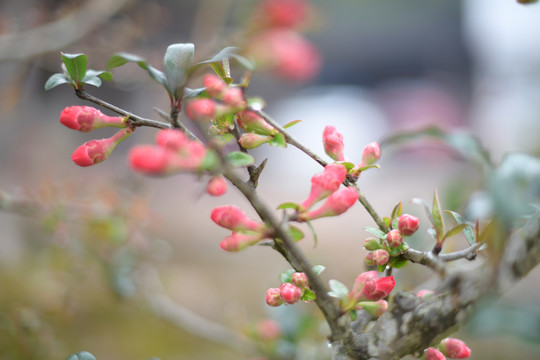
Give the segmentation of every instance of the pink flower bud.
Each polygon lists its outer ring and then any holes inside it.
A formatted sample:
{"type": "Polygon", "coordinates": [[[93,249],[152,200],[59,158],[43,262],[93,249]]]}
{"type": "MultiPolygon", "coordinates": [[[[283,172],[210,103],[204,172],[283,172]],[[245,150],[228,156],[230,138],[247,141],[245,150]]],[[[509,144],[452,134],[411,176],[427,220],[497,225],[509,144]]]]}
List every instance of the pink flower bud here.
{"type": "Polygon", "coordinates": [[[210,121],[215,117],[216,113],[216,104],[213,100],[204,98],[200,98],[191,101],[187,104],[186,109],[186,113],[189,118],[193,120],[200,121],[210,121]]]}
{"type": "Polygon", "coordinates": [[[261,240],[265,238],[265,234],[257,232],[245,233],[241,233],[233,232],[230,236],[226,237],[220,244],[220,246],[223,250],[231,252],[237,252],[242,250],[250,246],[257,244],[261,240]]]}
{"type": "Polygon", "coordinates": [[[386,250],[382,249],[377,249],[372,252],[373,256],[373,261],[375,265],[379,266],[387,264],[387,263],[389,259],[389,254],[386,250]]]}
{"type": "Polygon", "coordinates": [[[338,190],[331,194],[322,205],[322,206],[315,210],[305,213],[300,214],[298,220],[301,221],[308,221],[323,217],[340,215],[353,206],[358,199],[358,193],[356,189],[352,187],[346,187],[338,190]]]}
{"type": "Polygon", "coordinates": [[[362,166],[366,166],[371,165],[378,161],[381,155],[381,150],[379,144],[376,142],[372,142],[365,147],[362,153],[362,166]]]}
{"type": "Polygon", "coordinates": [[[240,145],[246,149],[252,149],[256,148],[265,143],[268,143],[271,139],[272,141],[272,137],[263,135],[261,135],[254,133],[245,133],[240,137],[239,141],[240,145]]]}
{"type": "Polygon", "coordinates": [[[76,149],[72,155],[72,159],[78,166],[84,167],[94,165],[102,162],[107,159],[117,145],[131,135],[132,131],[129,127],[118,132],[110,138],[98,140],[92,140],[85,143],[76,149]]]}
{"type": "Polygon", "coordinates": [[[292,274],[291,279],[291,283],[302,289],[309,287],[309,282],[308,278],[306,274],[302,272],[297,272],[292,274]]]}
{"type": "Polygon", "coordinates": [[[412,235],[418,230],[419,226],[419,220],[417,217],[407,214],[402,214],[398,219],[398,228],[400,232],[403,236],[410,236],[412,235]]]}
{"type": "Polygon", "coordinates": [[[212,196],[220,196],[224,194],[226,192],[227,188],[227,184],[225,180],[222,176],[215,176],[209,179],[206,189],[207,193],[212,196]]]}
{"type": "Polygon", "coordinates": [[[333,126],[326,126],[323,132],[323,143],[326,154],[334,160],[339,161],[344,161],[344,154],[343,156],[344,146],[343,137],[341,133],[337,132],[336,128],[333,126]]]}
{"type": "Polygon", "coordinates": [[[392,229],[394,230],[390,230],[387,234],[387,241],[390,247],[397,247],[401,245],[402,243],[402,237],[400,231],[397,229],[392,229]]]}
{"type": "Polygon", "coordinates": [[[166,175],[177,169],[173,166],[176,155],[170,150],[164,148],[147,145],[137,146],[132,148],[129,155],[129,163],[134,170],[147,174],[156,175],[166,175]]]}
{"type": "Polygon", "coordinates": [[[416,296],[423,299],[426,298],[433,297],[435,291],[431,290],[424,289],[419,291],[416,294],[416,296]]]}
{"type": "Polygon", "coordinates": [[[260,338],[267,341],[275,340],[280,337],[282,332],[280,324],[277,321],[269,319],[263,319],[258,322],[256,328],[257,333],[260,338]]]}
{"type": "Polygon", "coordinates": [[[185,146],[190,141],[186,135],[181,131],[177,129],[163,129],[157,133],[156,138],[156,142],[159,146],[173,150],[179,150],[185,146]]]}
{"type": "Polygon", "coordinates": [[[365,257],[365,265],[369,267],[374,266],[376,265],[373,258],[373,252],[368,252],[365,257]]]}
{"type": "Polygon", "coordinates": [[[229,109],[229,111],[237,111],[242,110],[246,108],[246,102],[242,90],[238,87],[227,87],[224,94],[223,98],[223,102],[229,109]]]}
{"type": "Polygon", "coordinates": [[[233,231],[252,230],[256,230],[260,229],[263,225],[263,223],[256,222],[252,220],[241,210],[235,206],[222,206],[214,209],[211,213],[211,219],[218,225],[233,231]]]}
{"type": "Polygon", "coordinates": [[[121,117],[111,117],[104,114],[99,110],[89,106],[72,106],[64,109],[60,116],[60,122],[67,127],[76,130],[83,132],[88,132],[92,130],[104,127],[126,127],[125,119],[121,117]]]}
{"type": "Polygon", "coordinates": [[[378,239],[374,238],[366,238],[364,241],[364,248],[369,251],[371,251],[376,250],[381,248],[381,246],[378,239]]]}
{"type": "Polygon", "coordinates": [[[267,23],[269,27],[294,27],[304,21],[309,11],[309,3],[305,0],[267,0],[262,3],[258,12],[263,22],[267,23]]]}
{"type": "Polygon", "coordinates": [[[368,271],[360,274],[356,279],[350,294],[352,297],[358,301],[365,299],[374,301],[379,300],[389,295],[395,286],[395,281],[393,276],[378,278],[376,271],[368,271]]]}
{"type": "Polygon", "coordinates": [[[371,292],[363,291],[363,294],[366,299],[375,301],[386,297],[389,295],[395,286],[395,280],[393,276],[389,276],[385,277],[379,278],[375,281],[375,290],[371,292]]]}
{"type": "Polygon", "coordinates": [[[432,347],[430,347],[425,351],[424,355],[424,359],[427,360],[446,360],[446,358],[443,353],[442,354],[439,350],[432,347]]]}
{"type": "Polygon", "coordinates": [[[462,359],[467,358],[471,355],[471,351],[464,342],[458,339],[454,338],[446,338],[441,341],[440,345],[440,349],[443,354],[447,357],[455,359],[462,359]]]}
{"type": "Polygon", "coordinates": [[[204,77],[203,84],[207,92],[210,97],[220,99],[223,97],[225,90],[227,86],[223,80],[216,75],[208,74],[204,77]]]}
{"type": "Polygon", "coordinates": [[[285,302],[289,304],[293,304],[297,302],[301,298],[302,294],[302,290],[297,286],[293,284],[289,283],[283,283],[280,287],[280,293],[281,297],[285,302]]]}
{"type": "Polygon", "coordinates": [[[267,290],[266,295],[266,303],[270,306],[275,307],[279,306],[283,304],[283,300],[281,297],[281,292],[279,288],[271,288],[267,290]]]}
{"type": "Polygon", "coordinates": [[[263,118],[256,113],[249,110],[238,112],[237,117],[238,124],[241,129],[248,133],[255,133],[261,135],[271,136],[277,134],[277,130],[266,122],[263,118]]]}
{"type": "Polygon", "coordinates": [[[368,313],[374,317],[379,317],[387,311],[388,307],[388,302],[384,300],[379,300],[375,302],[371,301],[366,301],[360,302],[357,304],[357,308],[362,308],[368,312],[368,313]]]}
{"type": "Polygon", "coordinates": [[[307,210],[315,203],[327,197],[331,194],[338,190],[340,186],[346,178],[347,170],[343,165],[337,164],[328,164],[324,169],[323,173],[320,173],[313,176],[311,180],[311,190],[307,199],[302,202],[301,206],[307,210]]]}

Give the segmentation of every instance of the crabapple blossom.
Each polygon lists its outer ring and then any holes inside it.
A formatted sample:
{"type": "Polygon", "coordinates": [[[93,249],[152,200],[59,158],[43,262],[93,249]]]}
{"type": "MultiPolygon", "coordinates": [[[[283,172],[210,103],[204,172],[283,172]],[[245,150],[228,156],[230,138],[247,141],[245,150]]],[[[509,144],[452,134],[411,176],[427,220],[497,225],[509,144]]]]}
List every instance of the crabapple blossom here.
{"type": "Polygon", "coordinates": [[[343,135],[337,131],[334,126],[325,126],[323,133],[323,143],[326,154],[334,160],[339,161],[344,161],[344,157],[343,153],[344,149],[343,135]]]}
{"type": "Polygon", "coordinates": [[[446,360],[446,358],[443,353],[441,353],[438,349],[431,347],[430,347],[425,351],[424,355],[424,359],[427,360],[446,360]]]}
{"type": "Polygon", "coordinates": [[[282,299],[288,304],[293,304],[297,302],[301,298],[302,294],[302,289],[301,289],[297,286],[291,283],[283,283],[280,287],[280,294],[282,299]]]}
{"type": "Polygon", "coordinates": [[[94,140],[90,140],[79,147],[72,153],[72,159],[78,166],[85,167],[100,163],[107,159],[117,145],[131,135],[133,131],[129,128],[121,130],[111,137],[106,139],[94,140]]]}
{"type": "Polygon", "coordinates": [[[277,134],[277,130],[266,122],[263,118],[253,111],[249,110],[245,110],[237,113],[237,119],[239,127],[243,130],[248,133],[256,133],[256,134],[269,136],[277,134]]]}
{"type": "Polygon", "coordinates": [[[439,347],[442,353],[447,357],[455,359],[462,359],[470,357],[471,352],[470,348],[461,340],[454,338],[444,338],[441,342],[439,347]]]}
{"type": "Polygon", "coordinates": [[[276,307],[282,305],[284,301],[283,300],[281,296],[281,293],[280,288],[271,288],[267,290],[266,295],[266,302],[269,306],[276,307]]]}
{"type": "Polygon", "coordinates": [[[410,236],[412,235],[418,230],[419,226],[419,220],[417,217],[407,214],[402,214],[398,219],[398,228],[400,232],[403,236],[410,236]]]}
{"type": "Polygon", "coordinates": [[[88,132],[95,129],[106,127],[126,127],[126,118],[120,117],[113,117],[105,115],[98,109],[88,106],[73,106],[67,107],[61,112],[60,118],[60,122],[67,127],[76,130],[83,132],[88,132]]]}
{"type": "Polygon", "coordinates": [[[243,233],[233,232],[231,236],[226,237],[220,244],[220,246],[223,250],[231,252],[235,252],[240,251],[259,242],[261,240],[265,238],[264,233],[258,232],[243,233]]]}
{"type": "Polygon", "coordinates": [[[331,194],[338,190],[340,186],[346,178],[347,170],[343,165],[337,164],[329,164],[325,166],[323,173],[321,173],[314,175],[311,180],[311,190],[308,198],[301,203],[302,208],[307,210],[315,203],[327,197],[331,194]]]}
{"type": "Polygon", "coordinates": [[[210,178],[207,184],[206,189],[207,193],[212,196],[220,196],[222,195],[226,192],[227,188],[227,183],[223,177],[219,175],[210,178]]]}
{"type": "Polygon", "coordinates": [[[301,213],[299,216],[299,221],[308,221],[323,217],[340,215],[346,211],[355,204],[359,196],[357,190],[353,187],[346,187],[338,190],[331,194],[319,208],[306,213],[301,213]]]}
{"type": "Polygon", "coordinates": [[[211,219],[218,225],[225,228],[235,231],[252,230],[254,231],[259,229],[265,224],[251,220],[242,210],[235,206],[223,206],[215,208],[211,213],[211,219]]]}
{"type": "Polygon", "coordinates": [[[389,246],[392,247],[397,247],[401,245],[403,240],[400,231],[397,229],[392,229],[394,230],[390,230],[387,234],[387,241],[389,246]]]}

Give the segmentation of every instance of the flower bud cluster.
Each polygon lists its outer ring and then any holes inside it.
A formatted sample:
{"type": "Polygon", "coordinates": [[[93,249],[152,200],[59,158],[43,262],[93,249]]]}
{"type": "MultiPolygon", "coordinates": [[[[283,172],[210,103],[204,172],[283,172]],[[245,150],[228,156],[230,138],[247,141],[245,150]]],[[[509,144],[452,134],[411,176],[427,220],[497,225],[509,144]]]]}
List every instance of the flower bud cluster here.
{"type": "Polygon", "coordinates": [[[374,316],[379,316],[387,310],[388,306],[387,301],[381,301],[391,293],[395,286],[395,280],[393,276],[388,276],[379,278],[376,271],[370,271],[359,274],[356,278],[351,291],[349,291],[341,303],[342,307],[345,311],[357,308],[363,308],[374,316]]]}
{"type": "Polygon", "coordinates": [[[142,145],[133,147],[130,152],[129,157],[129,163],[134,170],[150,175],[168,175],[182,171],[196,171],[200,169],[207,154],[206,147],[197,141],[191,140],[181,131],[176,129],[166,129],[159,131],[156,137],[156,145],[142,145]]]}
{"type": "MultiPolygon", "coordinates": [[[[413,235],[418,230],[419,224],[419,220],[417,217],[407,214],[403,214],[394,221],[394,226],[397,222],[397,228],[389,231],[384,238],[377,239],[375,238],[367,238],[364,242],[364,248],[369,251],[365,258],[366,265],[371,266],[384,266],[388,264],[392,265],[394,260],[398,258],[400,254],[404,251],[406,246],[403,242],[404,237],[413,235]]],[[[391,226],[392,221],[388,218],[388,222],[391,226]]]]}
{"type": "Polygon", "coordinates": [[[246,108],[246,102],[242,90],[238,87],[229,86],[220,78],[216,75],[211,74],[207,74],[203,81],[207,93],[210,98],[197,98],[188,102],[186,106],[186,115],[193,120],[203,122],[208,122],[214,120],[214,124],[221,124],[217,119],[225,115],[238,112],[246,108]]]}
{"type": "Polygon", "coordinates": [[[341,183],[345,180],[347,170],[343,165],[337,164],[330,164],[325,167],[323,172],[313,176],[311,180],[311,190],[309,195],[300,205],[298,217],[298,221],[308,221],[323,217],[340,215],[352,207],[358,199],[358,192],[354,187],[340,188],[341,183]],[[326,199],[321,206],[311,211],[314,204],[324,199],[326,199]]]}
{"type": "Polygon", "coordinates": [[[430,347],[425,351],[423,356],[425,360],[446,360],[447,358],[452,359],[464,359],[470,357],[471,353],[471,349],[461,340],[454,338],[446,338],[441,341],[441,343],[435,347],[430,347]]]}
{"type": "Polygon", "coordinates": [[[110,138],[90,140],[77,148],[72,155],[72,160],[78,165],[84,167],[91,166],[102,162],[106,160],[118,144],[129,137],[133,133],[133,128],[127,127],[127,118],[107,116],[97,109],[89,106],[72,106],[64,109],[61,113],[60,118],[60,122],[67,127],[71,129],[83,132],[88,132],[98,128],[109,127],[123,128],[110,138]]]}
{"type": "Polygon", "coordinates": [[[232,252],[237,252],[257,243],[266,238],[271,237],[271,234],[265,224],[261,222],[257,222],[251,219],[240,209],[235,206],[222,206],[214,209],[211,214],[211,219],[218,225],[232,231],[231,235],[222,240],[220,247],[224,250],[232,252]]]}
{"type": "MultiPolygon", "coordinates": [[[[336,161],[345,161],[344,152],[344,146],[343,135],[333,126],[325,126],[323,133],[323,143],[324,149],[327,155],[336,161]]],[[[361,162],[355,167],[351,163],[348,173],[353,176],[358,177],[363,170],[374,167],[378,167],[375,163],[379,160],[381,153],[380,147],[377,142],[373,142],[365,146],[361,155],[361,162]]]]}
{"type": "Polygon", "coordinates": [[[294,304],[303,298],[305,292],[309,291],[309,282],[305,273],[301,272],[296,272],[291,275],[291,282],[283,282],[279,288],[271,288],[267,290],[266,297],[266,302],[269,306],[276,307],[282,305],[283,303],[290,304],[294,304]]]}

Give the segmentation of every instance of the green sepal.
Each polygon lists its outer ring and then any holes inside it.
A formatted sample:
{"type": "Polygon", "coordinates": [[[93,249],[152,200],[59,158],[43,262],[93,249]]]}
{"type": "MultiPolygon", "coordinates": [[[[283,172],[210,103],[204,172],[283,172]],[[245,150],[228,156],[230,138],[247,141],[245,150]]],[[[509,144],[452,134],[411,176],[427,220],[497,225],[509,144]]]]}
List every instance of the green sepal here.
{"type": "Polygon", "coordinates": [[[393,257],[389,259],[388,265],[396,269],[404,267],[408,262],[407,258],[406,260],[402,255],[394,257],[393,257]]]}
{"type": "Polygon", "coordinates": [[[273,135],[272,139],[269,141],[269,145],[277,147],[285,148],[288,146],[284,137],[281,133],[276,133],[278,134],[273,135]]]}
{"type": "Polygon", "coordinates": [[[276,208],[279,209],[292,209],[297,210],[297,211],[301,209],[301,205],[293,202],[286,202],[281,204],[276,208]]]}
{"type": "Polygon", "coordinates": [[[347,161],[337,161],[336,164],[338,164],[342,165],[349,171],[354,168],[355,164],[352,163],[347,161]]]}
{"type": "Polygon", "coordinates": [[[304,301],[313,301],[316,299],[316,295],[312,290],[308,288],[304,288],[303,291],[303,293],[301,299],[304,301]]]}

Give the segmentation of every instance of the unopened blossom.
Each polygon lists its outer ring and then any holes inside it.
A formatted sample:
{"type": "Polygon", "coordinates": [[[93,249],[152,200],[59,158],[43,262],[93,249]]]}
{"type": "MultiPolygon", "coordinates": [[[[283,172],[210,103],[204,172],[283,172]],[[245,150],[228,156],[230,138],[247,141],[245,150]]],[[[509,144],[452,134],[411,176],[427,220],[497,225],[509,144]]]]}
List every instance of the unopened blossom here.
{"type": "Polygon", "coordinates": [[[378,301],[376,300],[382,299],[388,296],[395,287],[395,280],[393,276],[388,276],[386,277],[382,277],[375,280],[375,287],[374,291],[369,292],[367,290],[363,292],[364,297],[369,300],[378,301]]]}
{"type": "Polygon", "coordinates": [[[310,5],[308,1],[304,0],[265,0],[260,6],[257,12],[258,15],[257,20],[270,27],[295,27],[305,20],[310,9],[310,5]]]}
{"type": "Polygon", "coordinates": [[[418,230],[419,226],[419,220],[417,217],[407,214],[402,214],[398,219],[398,228],[400,232],[403,236],[410,236],[412,235],[418,230]]]}
{"type": "Polygon", "coordinates": [[[303,272],[296,272],[292,274],[291,279],[291,283],[297,286],[302,289],[309,287],[309,281],[307,275],[303,272]]]}
{"type": "Polygon", "coordinates": [[[281,325],[277,321],[269,319],[262,319],[257,323],[256,328],[257,333],[260,338],[264,340],[269,341],[274,340],[280,337],[282,333],[281,325]]]}
{"type": "Polygon", "coordinates": [[[307,210],[317,202],[327,197],[339,189],[340,186],[346,178],[347,170],[343,165],[337,164],[327,164],[322,173],[314,175],[311,180],[311,190],[308,198],[301,203],[302,208],[307,210]]]}
{"type": "Polygon", "coordinates": [[[211,219],[218,225],[225,228],[229,229],[233,231],[252,230],[256,230],[260,229],[265,224],[258,222],[254,221],[247,216],[242,210],[235,206],[231,205],[229,206],[221,206],[216,208],[212,210],[211,215],[211,219]]]}
{"type": "Polygon", "coordinates": [[[245,233],[233,232],[230,236],[226,237],[220,244],[220,246],[223,250],[231,252],[235,252],[240,251],[248,247],[256,244],[266,237],[264,233],[260,232],[253,232],[245,233]]]}
{"type": "Polygon", "coordinates": [[[379,279],[376,271],[368,271],[358,275],[354,282],[353,289],[349,292],[348,297],[353,299],[357,302],[363,300],[369,300],[376,301],[388,296],[395,286],[395,281],[393,276],[381,277],[379,279]]]}
{"type": "Polygon", "coordinates": [[[92,140],[85,143],[76,149],[72,155],[72,159],[78,166],[86,167],[100,163],[107,159],[117,145],[131,135],[132,130],[128,128],[121,130],[111,137],[106,139],[92,140]]]}
{"type": "Polygon", "coordinates": [[[372,252],[372,259],[374,264],[378,266],[386,265],[388,263],[389,259],[389,254],[386,250],[382,249],[378,249],[373,251],[372,252]]]}
{"type": "Polygon", "coordinates": [[[184,147],[189,145],[187,144],[192,140],[189,140],[185,133],[178,129],[163,129],[158,132],[156,136],[156,144],[162,147],[167,148],[173,150],[179,150],[184,147]]]}
{"type": "Polygon", "coordinates": [[[106,127],[126,127],[126,118],[120,117],[113,117],[105,115],[98,109],[88,106],[73,106],[67,107],[61,112],[60,118],[60,122],[67,127],[76,130],[83,132],[88,132],[95,129],[106,127]]]}
{"type": "Polygon", "coordinates": [[[266,295],[266,302],[269,306],[276,307],[282,305],[284,301],[281,297],[281,295],[280,288],[271,288],[267,290],[266,295]]]}
{"type": "Polygon", "coordinates": [[[216,176],[211,177],[208,182],[206,188],[207,193],[212,196],[220,196],[224,194],[226,192],[227,188],[227,183],[224,178],[220,175],[216,175],[216,176]]]}
{"type": "Polygon", "coordinates": [[[430,347],[425,351],[424,355],[424,359],[427,360],[446,360],[446,358],[442,352],[437,349],[432,347],[430,347]]]}
{"type": "Polygon", "coordinates": [[[246,108],[246,102],[241,88],[237,87],[227,87],[224,92],[223,99],[223,103],[227,106],[229,111],[238,111],[246,108]]]}
{"type": "Polygon", "coordinates": [[[211,99],[204,98],[200,98],[191,101],[187,104],[186,109],[186,113],[189,118],[193,120],[202,121],[209,121],[213,119],[217,113],[217,104],[211,99]]]}
{"type": "Polygon", "coordinates": [[[250,110],[245,110],[237,113],[237,119],[239,127],[243,130],[248,133],[255,133],[260,135],[271,136],[277,134],[278,132],[277,130],[266,122],[264,118],[259,115],[255,112],[250,110]]]}
{"type": "Polygon", "coordinates": [[[209,96],[213,98],[220,99],[222,98],[226,90],[227,86],[221,78],[216,75],[212,74],[207,74],[203,80],[203,84],[209,96]]]}
{"type": "Polygon", "coordinates": [[[289,304],[293,304],[297,302],[301,298],[302,294],[302,290],[297,286],[291,283],[283,283],[280,287],[280,293],[281,297],[285,302],[289,304]]]}
{"type": "Polygon", "coordinates": [[[374,301],[363,301],[359,302],[356,306],[358,308],[362,308],[368,312],[368,313],[374,317],[379,317],[387,311],[388,307],[388,302],[384,300],[380,299],[382,300],[374,301]]]}
{"type": "Polygon", "coordinates": [[[434,291],[432,290],[424,289],[417,292],[416,295],[417,296],[422,299],[432,297],[434,295],[434,291]]]}
{"type": "Polygon", "coordinates": [[[364,241],[364,248],[369,251],[380,249],[381,247],[379,240],[375,238],[366,238],[364,241]]]}
{"type": "Polygon", "coordinates": [[[461,340],[454,338],[444,338],[441,342],[439,347],[441,351],[446,357],[454,359],[461,359],[468,358],[471,353],[471,349],[461,340]]]}
{"type": "Polygon", "coordinates": [[[323,217],[340,215],[346,211],[355,204],[359,196],[357,190],[352,187],[347,187],[338,190],[331,194],[319,208],[299,215],[299,221],[308,221],[323,217]]]}
{"type": "Polygon", "coordinates": [[[378,161],[381,155],[381,151],[380,146],[377,142],[373,142],[365,146],[362,153],[362,166],[366,166],[371,165],[378,161]]]}
{"type": "Polygon", "coordinates": [[[253,149],[258,147],[263,144],[270,142],[273,138],[271,136],[261,135],[254,133],[244,133],[246,134],[242,134],[239,140],[240,145],[246,149],[253,149]]]}
{"type": "Polygon", "coordinates": [[[333,126],[325,126],[323,133],[323,143],[325,152],[329,156],[334,160],[339,161],[345,161],[343,153],[344,149],[343,135],[337,131],[337,129],[333,126]]]}
{"type": "Polygon", "coordinates": [[[401,245],[403,240],[400,231],[397,229],[392,229],[394,230],[390,230],[387,234],[387,241],[389,246],[392,247],[397,247],[401,245]]]}

